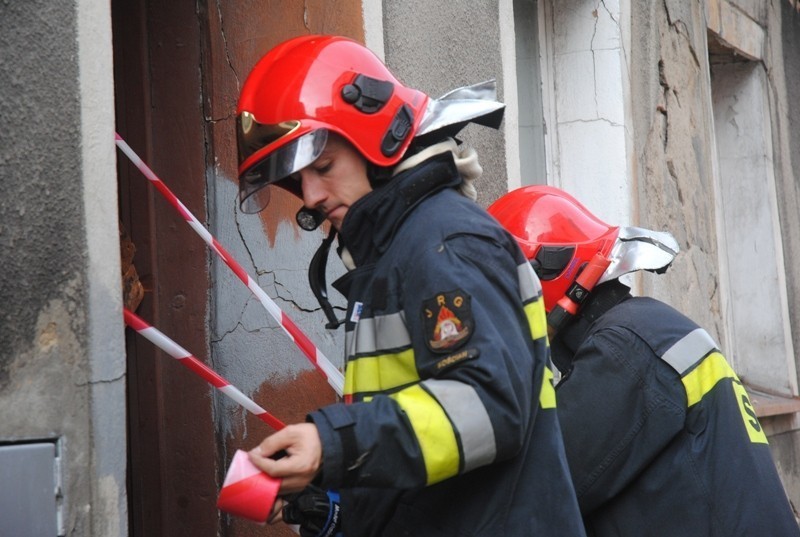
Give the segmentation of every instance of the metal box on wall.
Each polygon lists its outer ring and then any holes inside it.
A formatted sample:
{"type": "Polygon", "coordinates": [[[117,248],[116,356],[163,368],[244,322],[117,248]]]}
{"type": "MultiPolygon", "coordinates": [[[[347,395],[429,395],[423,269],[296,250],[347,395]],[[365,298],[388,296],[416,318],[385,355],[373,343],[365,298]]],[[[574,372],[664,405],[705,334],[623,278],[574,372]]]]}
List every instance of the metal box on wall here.
{"type": "Polygon", "coordinates": [[[0,481],[3,485],[0,489],[0,535],[34,537],[52,537],[62,535],[58,504],[60,493],[60,476],[57,448],[57,444],[52,441],[0,444],[0,481]]]}

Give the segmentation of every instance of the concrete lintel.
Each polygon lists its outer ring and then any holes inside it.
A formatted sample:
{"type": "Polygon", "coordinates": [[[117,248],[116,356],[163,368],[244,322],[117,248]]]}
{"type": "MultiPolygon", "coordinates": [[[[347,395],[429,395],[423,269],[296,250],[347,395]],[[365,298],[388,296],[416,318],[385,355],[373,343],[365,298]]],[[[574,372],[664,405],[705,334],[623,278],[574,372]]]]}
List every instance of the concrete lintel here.
{"type": "Polygon", "coordinates": [[[743,12],[735,5],[727,0],[707,0],[705,5],[707,24],[708,29],[719,38],[721,42],[731,48],[738,54],[750,60],[763,60],[765,36],[765,29],[743,12]]]}

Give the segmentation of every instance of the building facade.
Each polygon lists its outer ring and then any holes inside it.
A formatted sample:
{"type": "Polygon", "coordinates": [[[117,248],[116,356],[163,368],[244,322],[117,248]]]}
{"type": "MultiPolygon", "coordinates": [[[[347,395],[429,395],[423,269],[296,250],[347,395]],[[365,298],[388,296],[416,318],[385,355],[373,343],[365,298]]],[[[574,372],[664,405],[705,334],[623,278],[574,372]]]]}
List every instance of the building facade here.
{"type": "MultiPolygon", "coordinates": [[[[21,484],[0,494],[0,533],[83,536],[292,535],[286,529],[260,527],[218,512],[215,500],[234,449],[253,447],[271,429],[123,324],[119,228],[123,227],[135,246],[134,262],[144,293],[135,312],[222,375],[260,405],[288,423],[336,396],[271,314],[113,144],[117,131],[331,363],[342,366],[342,334],[324,329],[325,319],[307,285],[307,266],[324,232],[303,232],[293,223],[298,201],[278,193],[266,214],[240,214],[236,200],[235,107],[239,89],[258,57],[281,40],[303,33],[341,33],[365,43],[407,84],[436,96],[460,86],[494,78],[507,111],[500,133],[471,125],[459,137],[477,149],[485,173],[477,184],[481,206],[522,184],[546,183],[567,189],[607,222],[671,231],[680,242],[681,253],[666,275],[640,275],[630,280],[636,292],[659,297],[694,318],[716,338],[751,393],[791,502],[800,506],[800,431],[796,350],[800,344],[800,107],[791,91],[800,85],[800,8],[795,0],[723,0],[643,2],[628,0],[481,0],[435,3],[419,0],[152,2],[115,0],[108,4],[82,0],[62,7],[38,0],[0,7],[0,122],[0,181],[6,194],[0,201],[0,299],[0,481],[21,484]]],[[[328,282],[344,270],[332,259],[328,282]]]]}

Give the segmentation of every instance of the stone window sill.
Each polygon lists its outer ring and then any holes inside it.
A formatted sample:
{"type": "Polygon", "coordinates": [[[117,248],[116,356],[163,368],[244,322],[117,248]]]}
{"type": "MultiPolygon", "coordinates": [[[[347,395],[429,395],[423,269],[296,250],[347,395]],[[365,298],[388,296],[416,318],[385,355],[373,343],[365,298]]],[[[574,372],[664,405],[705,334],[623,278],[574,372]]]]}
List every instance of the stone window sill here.
{"type": "Polygon", "coordinates": [[[745,381],[745,386],[750,397],[755,411],[768,436],[800,429],[800,397],[787,394],[781,394],[758,387],[750,386],[745,381]]]}

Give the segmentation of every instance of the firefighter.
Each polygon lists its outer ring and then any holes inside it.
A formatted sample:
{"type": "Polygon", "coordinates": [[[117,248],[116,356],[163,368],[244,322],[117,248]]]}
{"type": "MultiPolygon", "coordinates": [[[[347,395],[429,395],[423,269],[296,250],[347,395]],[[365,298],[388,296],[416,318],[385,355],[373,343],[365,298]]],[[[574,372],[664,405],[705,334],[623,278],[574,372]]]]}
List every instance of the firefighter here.
{"type": "Polygon", "coordinates": [[[345,324],[345,400],[309,413],[306,423],[290,425],[268,437],[250,452],[253,464],[282,481],[277,517],[300,525],[305,535],[330,535],[341,529],[346,536],[527,535],[567,537],[584,534],[565,459],[548,360],[545,313],[539,281],[514,240],[474,200],[481,169],[475,153],[452,138],[469,122],[499,128],[504,106],[496,101],[493,82],[457,89],[436,100],[399,82],[376,56],[360,44],[342,37],[312,35],[292,39],[275,47],[257,63],[242,88],[238,108],[239,178],[241,209],[247,213],[264,209],[274,186],[294,192],[304,203],[296,218],[303,229],[312,230],[327,220],[331,231],[311,263],[309,281],[333,327],[345,324]],[[339,321],[330,305],[324,280],[327,252],[338,233],[338,253],[349,271],[333,284],[348,300],[344,321],[339,321]],[[329,502],[326,491],[339,493],[341,506],[329,502]]]}
{"type": "Polygon", "coordinates": [[[557,385],[558,409],[570,470],[588,535],[602,537],[798,536],[800,532],[772,459],[766,437],[744,387],[708,332],[668,305],[648,297],[632,297],[629,288],[618,280],[623,274],[638,270],[664,272],[678,252],[678,244],[670,234],[637,228],[623,228],[606,225],[566,192],[549,186],[531,186],[511,191],[492,204],[488,210],[515,237],[541,279],[551,338],[551,356],[562,376],[557,385]]]}

